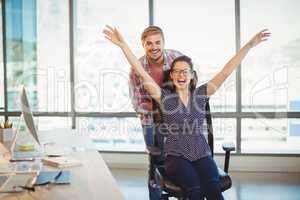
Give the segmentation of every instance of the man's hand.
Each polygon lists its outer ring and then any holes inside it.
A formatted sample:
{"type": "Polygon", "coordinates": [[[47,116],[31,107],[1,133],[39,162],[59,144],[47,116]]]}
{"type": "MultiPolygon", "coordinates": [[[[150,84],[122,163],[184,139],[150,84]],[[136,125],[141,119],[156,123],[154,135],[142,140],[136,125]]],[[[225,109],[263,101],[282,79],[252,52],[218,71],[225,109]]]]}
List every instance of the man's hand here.
{"type": "Polygon", "coordinates": [[[116,28],[114,28],[110,27],[112,26],[106,25],[105,29],[103,31],[104,34],[106,39],[107,39],[116,45],[120,47],[124,44],[125,44],[125,40],[123,38],[121,34],[116,28]]]}
{"type": "Polygon", "coordinates": [[[264,41],[265,41],[269,38],[271,34],[268,30],[269,29],[265,29],[261,31],[256,34],[248,43],[250,46],[252,48],[264,41]]]}

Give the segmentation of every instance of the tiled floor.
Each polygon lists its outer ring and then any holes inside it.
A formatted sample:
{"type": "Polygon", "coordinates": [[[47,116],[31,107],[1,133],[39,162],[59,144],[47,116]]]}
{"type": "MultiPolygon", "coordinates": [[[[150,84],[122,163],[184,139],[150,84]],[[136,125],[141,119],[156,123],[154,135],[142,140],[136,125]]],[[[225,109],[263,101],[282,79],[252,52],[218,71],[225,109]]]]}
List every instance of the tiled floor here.
{"type": "MultiPolygon", "coordinates": [[[[231,176],[233,180],[233,187],[224,193],[225,200],[295,200],[300,200],[300,173],[263,173],[235,172],[231,172],[231,176]]],[[[124,195],[126,200],[148,200],[148,193],[146,183],[147,178],[147,174],[146,170],[126,169],[112,169],[112,172],[118,183],[124,195]]]]}

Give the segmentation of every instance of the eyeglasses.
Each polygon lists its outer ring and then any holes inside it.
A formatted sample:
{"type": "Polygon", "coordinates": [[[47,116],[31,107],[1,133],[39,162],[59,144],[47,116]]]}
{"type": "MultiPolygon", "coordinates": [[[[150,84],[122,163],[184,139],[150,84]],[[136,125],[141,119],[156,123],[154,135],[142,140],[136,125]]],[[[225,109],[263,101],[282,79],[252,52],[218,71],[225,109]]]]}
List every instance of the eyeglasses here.
{"type": "Polygon", "coordinates": [[[172,73],[177,76],[181,74],[183,74],[185,76],[189,74],[190,74],[191,70],[189,69],[185,69],[183,70],[172,70],[172,73]]]}

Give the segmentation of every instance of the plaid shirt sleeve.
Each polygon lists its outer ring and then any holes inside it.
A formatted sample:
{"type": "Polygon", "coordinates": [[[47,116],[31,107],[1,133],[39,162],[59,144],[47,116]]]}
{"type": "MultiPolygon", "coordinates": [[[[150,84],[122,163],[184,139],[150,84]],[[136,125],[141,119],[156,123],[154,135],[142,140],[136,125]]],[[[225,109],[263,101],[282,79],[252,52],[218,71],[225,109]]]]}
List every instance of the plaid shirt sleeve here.
{"type": "Polygon", "coordinates": [[[143,106],[147,99],[147,94],[144,88],[143,87],[141,80],[139,78],[133,70],[132,68],[131,70],[129,80],[129,93],[130,97],[134,110],[138,113],[145,113],[146,111],[144,107],[143,106]]]}

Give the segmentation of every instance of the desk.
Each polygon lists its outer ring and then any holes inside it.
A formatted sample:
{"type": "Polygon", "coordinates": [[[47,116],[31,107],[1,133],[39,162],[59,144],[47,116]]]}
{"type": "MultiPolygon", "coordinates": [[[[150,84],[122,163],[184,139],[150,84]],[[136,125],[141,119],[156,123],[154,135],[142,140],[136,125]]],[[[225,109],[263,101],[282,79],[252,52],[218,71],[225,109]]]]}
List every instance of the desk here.
{"type": "Polygon", "coordinates": [[[26,192],[19,194],[8,195],[0,199],[3,200],[68,200],[70,199],[75,200],[97,200],[120,200],[124,199],[123,195],[119,189],[115,180],[105,163],[100,154],[96,151],[86,151],[82,152],[76,152],[71,154],[70,156],[75,158],[81,160],[82,164],[81,166],[69,168],[71,171],[71,185],[54,185],[44,186],[38,187],[36,192],[26,192]]]}

